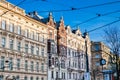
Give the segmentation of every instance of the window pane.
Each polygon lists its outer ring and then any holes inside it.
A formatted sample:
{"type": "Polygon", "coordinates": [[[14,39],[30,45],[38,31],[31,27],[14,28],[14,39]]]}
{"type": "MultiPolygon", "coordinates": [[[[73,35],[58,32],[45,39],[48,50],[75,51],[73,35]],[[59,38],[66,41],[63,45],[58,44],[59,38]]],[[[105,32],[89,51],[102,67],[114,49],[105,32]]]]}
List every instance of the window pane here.
{"type": "Polygon", "coordinates": [[[2,29],[6,29],[6,21],[4,20],[2,20],[2,29]]]}
{"type": "Polygon", "coordinates": [[[4,66],[5,68],[4,63],[5,59],[2,55],[1,57],[1,62],[0,60],[1,65],[0,63],[0,69],[4,70],[4,66]]]}
{"type": "Polygon", "coordinates": [[[25,44],[25,52],[28,53],[28,44],[25,44]]]}
{"type": "Polygon", "coordinates": [[[31,63],[31,71],[34,71],[34,64],[32,60],[31,63]]]}
{"type": "Polygon", "coordinates": [[[19,42],[17,43],[18,49],[19,52],[21,49],[21,42],[19,42]]]}
{"type": "Polygon", "coordinates": [[[2,44],[1,42],[2,47],[5,47],[6,41],[5,37],[2,37],[2,44]]]}
{"type": "Polygon", "coordinates": [[[12,70],[13,70],[13,64],[12,60],[14,59],[10,58],[9,59],[9,69],[12,70]]]}
{"type": "Polygon", "coordinates": [[[25,31],[25,37],[28,37],[29,33],[29,30],[27,28],[25,31]]]}
{"type": "Polygon", "coordinates": [[[19,25],[17,28],[17,34],[21,34],[21,27],[19,25]]]}
{"type": "Polygon", "coordinates": [[[39,63],[37,61],[36,66],[36,71],[39,72],[39,63]]]}
{"type": "Polygon", "coordinates": [[[41,53],[44,58],[44,47],[41,48],[41,53]]]}
{"type": "Polygon", "coordinates": [[[28,80],[28,79],[25,75],[24,80],[28,80]]]}
{"type": "Polygon", "coordinates": [[[10,49],[13,49],[13,41],[14,40],[10,39],[10,49]]]}
{"type": "Polygon", "coordinates": [[[29,61],[25,60],[25,71],[29,70],[28,69],[28,62],[29,61]]]}
{"type": "Polygon", "coordinates": [[[20,69],[20,59],[17,59],[17,69],[20,69]]]}
{"type": "Polygon", "coordinates": [[[36,55],[39,55],[39,47],[36,47],[36,55]]]}
{"type": "Polygon", "coordinates": [[[43,64],[42,62],[41,67],[42,73],[44,70],[44,62],[43,64]]]}
{"type": "Polygon", "coordinates": [[[14,26],[11,22],[9,26],[9,31],[12,32],[14,32],[14,26]]]}
{"type": "Polygon", "coordinates": [[[34,46],[31,46],[31,53],[34,54],[34,46]]]}
{"type": "Polygon", "coordinates": [[[36,33],[36,40],[39,41],[39,33],[36,33]]]}

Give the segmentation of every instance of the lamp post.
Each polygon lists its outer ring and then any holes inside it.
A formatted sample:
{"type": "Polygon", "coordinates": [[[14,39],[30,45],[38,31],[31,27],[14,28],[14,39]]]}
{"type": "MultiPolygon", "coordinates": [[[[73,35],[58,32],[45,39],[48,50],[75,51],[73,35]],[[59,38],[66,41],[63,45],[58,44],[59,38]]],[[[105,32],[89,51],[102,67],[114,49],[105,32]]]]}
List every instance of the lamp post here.
{"type": "Polygon", "coordinates": [[[86,39],[87,35],[87,31],[85,31],[83,35],[83,37],[85,40],[85,52],[86,56],[85,54],[86,58],[86,72],[84,76],[85,80],[91,80],[90,78],[89,65],[88,55],[87,51],[88,53],[87,45],[88,47],[87,42],[87,37],[86,39]]]}
{"type": "MultiPolygon", "coordinates": [[[[105,52],[108,56],[109,54],[110,59],[110,64],[111,64],[115,65],[115,69],[117,70],[114,70],[114,74],[116,74],[116,77],[115,75],[116,79],[114,80],[119,80],[119,63],[120,65],[119,58],[119,57],[116,53],[115,55],[106,53],[107,52],[105,52]]],[[[102,60],[100,60],[100,64],[101,62],[102,64],[105,60],[102,62],[102,60]]],[[[105,64],[103,64],[103,65],[104,65],[105,64]]],[[[112,67],[113,67],[113,66],[112,65],[112,67]]],[[[112,70],[112,72],[113,72],[113,71],[112,70]]]]}

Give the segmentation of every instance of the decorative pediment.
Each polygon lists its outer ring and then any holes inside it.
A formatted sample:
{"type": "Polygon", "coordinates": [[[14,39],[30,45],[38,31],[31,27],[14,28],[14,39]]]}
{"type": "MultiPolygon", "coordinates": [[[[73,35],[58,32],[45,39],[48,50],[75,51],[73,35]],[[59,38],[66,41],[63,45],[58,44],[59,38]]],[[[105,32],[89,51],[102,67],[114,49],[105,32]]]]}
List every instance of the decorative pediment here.
{"type": "Polygon", "coordinates": [[[55,23],[52,16],[52,13],[49,13],[48,22],[46,23],[50,26],[55,27],[55,23]]]}

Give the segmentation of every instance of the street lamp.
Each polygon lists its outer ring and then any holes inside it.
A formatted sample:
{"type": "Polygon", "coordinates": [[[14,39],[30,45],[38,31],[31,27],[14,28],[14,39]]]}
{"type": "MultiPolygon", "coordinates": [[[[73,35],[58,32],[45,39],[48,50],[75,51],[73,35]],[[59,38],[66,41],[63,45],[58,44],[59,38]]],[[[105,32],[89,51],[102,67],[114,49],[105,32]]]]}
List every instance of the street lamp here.
{"type": "MultiPolygon", "coordinates": [[[[115,76],[114,77],[118,78],[115,80],[119,80],[119,57],[115,54],[116,55],[112,55],[105,52],[108,56],[109,55],[110,59],[110,63],[114,65],[115,65],[116,69],[114,72],[115,76]]],[[[106,60],[105,59],[101,59],[100,61],[101,65],[106,65],[103,63],[106,63],[106,60]]],[[[112,67],[113,67],[113,66],[112,65],[112,67]]],[[[113,71],[112,72],[113,74],[113,71]]],[[[103,71],[103,73],[104,73],[104,72],[103,71]]],[[[111,72],[110,71],[110,73],[111,73],[111,72]]]]}
{"type": "Polygon", "coordinates": [[[86,58],[86,72],[84,76],[85,80],[90,80],[90,77],[89,66],[88,53],[87,54],[88,50],[87,45],[88,47],[87,42],[87,38],[86,38],[88,33],[87,32],[86,30],[83,34],[83,38],[85,39],[85,52],[86,56],[85,54],[86,58]]]}

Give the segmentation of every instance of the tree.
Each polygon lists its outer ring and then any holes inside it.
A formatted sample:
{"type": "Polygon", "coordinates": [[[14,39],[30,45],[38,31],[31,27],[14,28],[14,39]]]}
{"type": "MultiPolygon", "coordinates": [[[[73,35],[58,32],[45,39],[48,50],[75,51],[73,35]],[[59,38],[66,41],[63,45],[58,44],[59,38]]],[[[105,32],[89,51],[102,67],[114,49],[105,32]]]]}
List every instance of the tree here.
{"type": "MultiPolygon", "coordinates": [[[[116,27],[108,27],[110,28],[106,28],[104,31],[105,35],[105,38],[104,38],[107,44],[110,48],[111,52],[114,54],[115,58],[116,71],[117,75],[117,80],[119,80],[119,68],[120,60],[119,62],[120,54],[120,28],[116,27]]],[[[113,61],[113,58],[112,59],[113,61]]]]}

